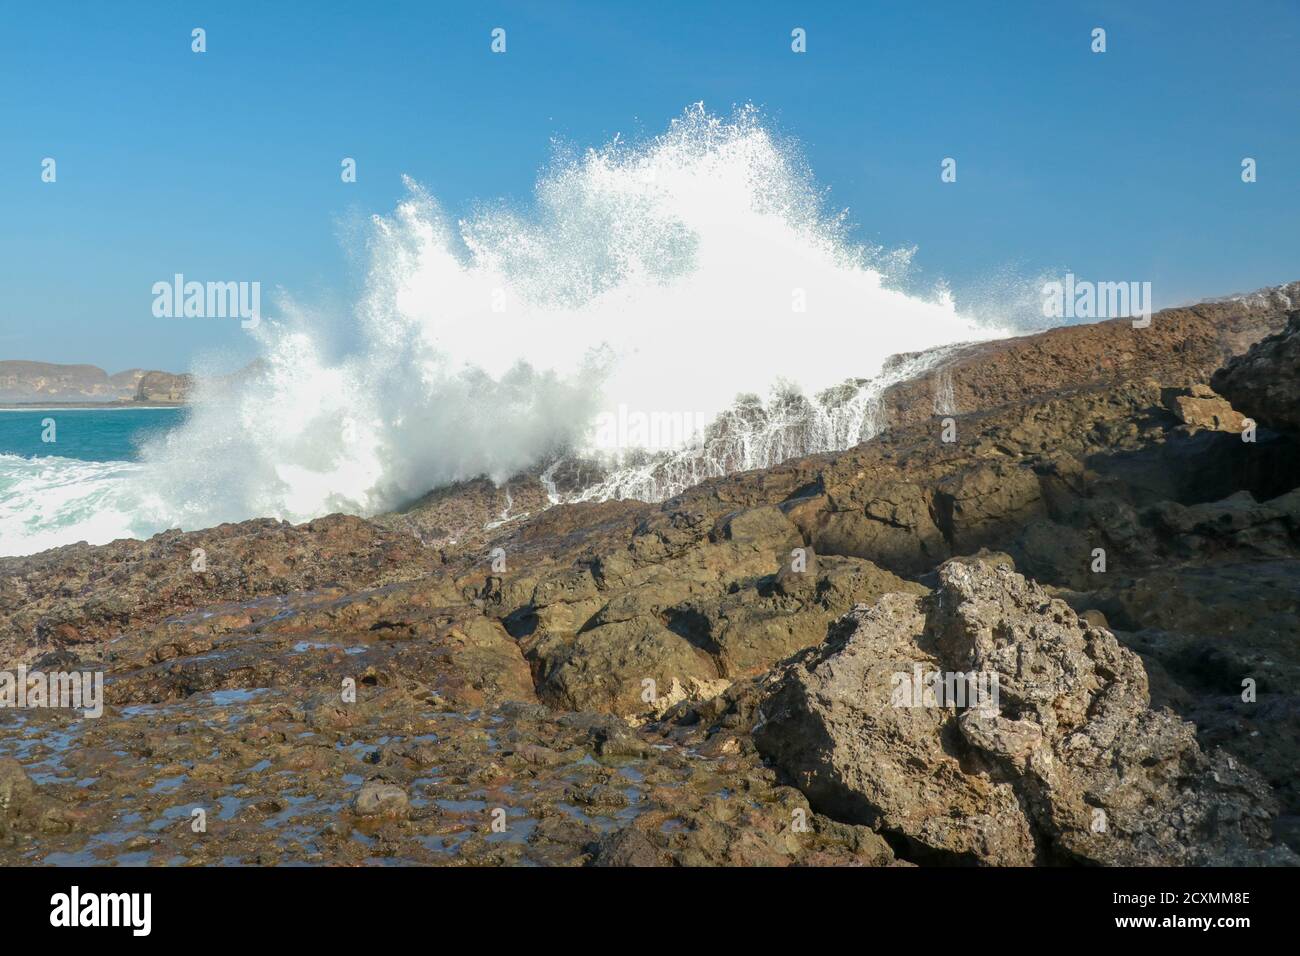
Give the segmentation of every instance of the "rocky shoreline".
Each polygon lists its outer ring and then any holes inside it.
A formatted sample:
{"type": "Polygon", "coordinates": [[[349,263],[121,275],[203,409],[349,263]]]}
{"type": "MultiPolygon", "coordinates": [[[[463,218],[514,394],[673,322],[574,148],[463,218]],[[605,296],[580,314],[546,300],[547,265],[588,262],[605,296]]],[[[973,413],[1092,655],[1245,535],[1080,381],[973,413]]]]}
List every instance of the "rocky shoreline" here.
{"type": "Polygon", "coordinates": [[[105,670],[107,707],[98,720],[55,709],[0,710],[0,863],[565,865],[1199,865],[1296,864],[1300,843],[1300,396],[1296,389],[1300,283],[1262,294],[1157,313],[1146,329],[1121,320],[964,347],[881,396],[886,430],[858,447],[705,481],[664,502],[550,503],[538,475],[440,489],[401,513],[370,519],[333,515],[296,527],[267,519],[0,560],[0,669],[105,670]],[[897,705],[894,678],[915,670],[994,676],[997,706],[897,705]]]}

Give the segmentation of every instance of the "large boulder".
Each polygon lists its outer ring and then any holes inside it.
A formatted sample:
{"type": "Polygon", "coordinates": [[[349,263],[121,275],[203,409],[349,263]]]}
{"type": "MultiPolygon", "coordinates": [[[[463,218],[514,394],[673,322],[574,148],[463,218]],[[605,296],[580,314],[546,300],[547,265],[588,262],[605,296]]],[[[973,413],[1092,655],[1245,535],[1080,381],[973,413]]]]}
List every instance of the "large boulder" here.
{"type": "Polygon", "coordinates": [[[1190,428],[1240,432],[1244,424],[1244,416],[1232,408],[1231,404],[1213,391],[1210,387],[1202,384],[1194,384],[1187,387],[1162,389],[1162,398],[1166,407],[1183,423],[1190,428]]]}
{"type": "Polygon", "coordinates": [[[917,861],[1018,865],[1075,861],[1114,865],[1186,865],[1297,861],[1289,850],[1269,844],[1275,801],[1263,779],[1222,752],[1204,753],[1196,742],[1194,726],[1165,710],[1153,711],[1142,661],[1103,628],[1091,625],[996,557],[943,564],[932,597],[894,594],[847,614],[827,642],[791,660],[759,708],[754,743],[807,795],[813,808],[843,821],[873,825],[917,861]],[[970,677],[964,684],[931,688],[929,674],[970,677]],[[957,686],[970,688],[970,698],[952,692],[957,686]]]}
{"type": "Polygon", "coordinates": [[[1291,312],[1285,329],[1258,342],[1245,354],[1232,359],[1211,378],[1213,388],[1228,399],[1232,405],[1262,425],[1282,431],[1300,431],[1300,309],[1291,312]]]}

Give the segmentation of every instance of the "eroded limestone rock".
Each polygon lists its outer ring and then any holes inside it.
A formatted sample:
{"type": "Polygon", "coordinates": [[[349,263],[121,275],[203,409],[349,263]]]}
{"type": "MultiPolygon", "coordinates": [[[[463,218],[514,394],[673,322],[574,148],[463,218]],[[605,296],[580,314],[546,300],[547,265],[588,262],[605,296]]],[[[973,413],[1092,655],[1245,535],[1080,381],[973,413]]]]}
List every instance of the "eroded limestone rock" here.
{"type": "Polygon", "coordinates": [[[1136,654],[1120,646],[1109,631],[1080,620],[1070,608],[1002,562],[950,561],[939,570],[939,588],[931,598],[891,594],[846,616],[831,639],[790,662],[760,707],[754,742],[808,797],[813,808],[838,819],[872,825],[907,848],[914,859],[999,865],[1082,861],[1112,865],[1178,865],[1298,862],[1289,850],[1272,847],[1269,830],[1277,805],[1262,778],[1221,751],[1205,754],[1195,740],[1195,727],[1166,710],[1151,710],[1146,672],[1136,654]],[[912,672],[917,663],[927,672],[980,674],[996,679],[996,709],[942,701],[936,706],[898,706],[895,675],[912,672]]]}

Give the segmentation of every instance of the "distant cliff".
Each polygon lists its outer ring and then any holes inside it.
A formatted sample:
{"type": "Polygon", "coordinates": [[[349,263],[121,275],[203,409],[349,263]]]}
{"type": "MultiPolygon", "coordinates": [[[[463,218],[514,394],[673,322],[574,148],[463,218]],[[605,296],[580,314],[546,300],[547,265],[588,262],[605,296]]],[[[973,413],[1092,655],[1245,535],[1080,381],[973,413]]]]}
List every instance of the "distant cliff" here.
{"type": "Polygon", "coordinates": [[[29,361],[0,361],[0,402],[56,401],[61,402],[109,402],[133,399],[139,382],[146,373],[143,369],[131,369],[111,375],[97,366],[81,364],[70,365],[29,361]]]}
{"type": "MultiPolygon", "coordinates": [[[[91,365],[70,365],[16,360],[0,361],[0,403],[107,404],[149,403],[154,404],[181,404],[190,401],[199,382],[189,373],[176,374],[157,370],[131,369],[111,375],[101,368],[91,365]]],[[[264,373],[265,363],[258,359],[234,373],[202,379],[204,384],[218,393],[241,386],[248,379],[264,373]]]]}
{"type": "Polygon", "coordinates": [[[193,377],[188,374],[176,374],[160,371],[147,371],[139,378],[133,397],[135,402],[180,403],[187,401],[193,387],[193,377]]]}

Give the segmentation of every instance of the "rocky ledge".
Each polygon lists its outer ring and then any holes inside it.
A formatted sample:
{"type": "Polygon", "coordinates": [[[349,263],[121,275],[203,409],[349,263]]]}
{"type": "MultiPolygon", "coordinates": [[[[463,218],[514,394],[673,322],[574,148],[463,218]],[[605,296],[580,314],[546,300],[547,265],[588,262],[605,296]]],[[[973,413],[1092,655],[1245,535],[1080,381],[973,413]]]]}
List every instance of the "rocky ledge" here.
{"type": "Polygon", "coordinates": [[[703,482],[661,505],[627,501],[550,506],[526,476],[504,491],[480,482],[438,492],[399,516],[323,518],[297,527],[266,520],[0,560],[0,667],[105,671],[106,708],[98,719],[59,709],[0,710],[0,863],[824,864],[1291,864],[1300,845],[1300,450],[1293,362],[1300,323],[1287,295],[1273,294],[1157,314],[1146,330],[1111,322],[961,349],[884,401],[889,428],[857,448],[703,482]],[[923,673],[975,679],[974,697],[917,686],[923,673]]]}

